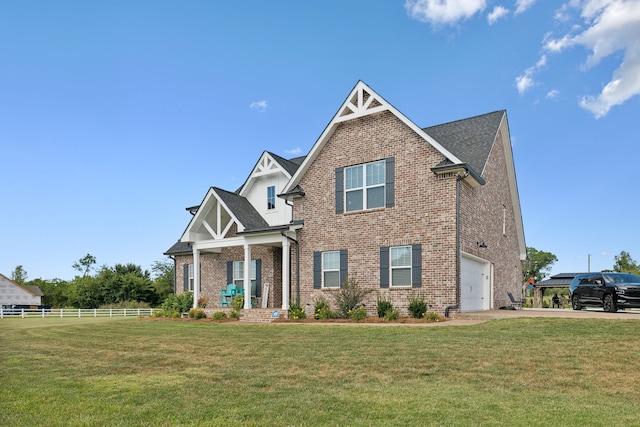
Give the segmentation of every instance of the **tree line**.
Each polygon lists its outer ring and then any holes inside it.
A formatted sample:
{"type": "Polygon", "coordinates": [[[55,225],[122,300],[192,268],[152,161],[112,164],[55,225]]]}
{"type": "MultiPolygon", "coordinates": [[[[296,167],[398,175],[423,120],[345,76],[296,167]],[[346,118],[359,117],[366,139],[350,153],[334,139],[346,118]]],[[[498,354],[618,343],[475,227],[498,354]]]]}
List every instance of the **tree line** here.
{"type": "Polygon", "coordinates": [[[155,307],[160,305],[168,296],[174,292],[174,263],[168,260],[154,262],[150,272],[133,263],[123,264],[116,264],[111,267],[106,265],[95,269],[96,259],[93,255],[88,254],[72,265],[79,274],[69,281],[58,279],[45,280],[40,278],[28,281],[28,275],[23,266],[17,266],[11,275],[11,280],[20,285],[29,286],[38,286],[43,292],[41,304],[55,308],[148,307],[155,307]]]}
{"type": "MultiPolygon", "coordinates": [[[[543,280],[550,272],[553,264],[557,261],[557,257],[553,254],[549,252],[538,250],[532,247],[526,247],[527,258],[523,263],[522,270],[524,283],[531,278],[537,283],[543,280]]],[[[619,272],[630,273],[640,275],[640,264],[633,259],[628,251],[621,251],[619,255],[614,256],[615,263],[611,269],[607,269],[602,271],[615,272],[619,272]]]]}

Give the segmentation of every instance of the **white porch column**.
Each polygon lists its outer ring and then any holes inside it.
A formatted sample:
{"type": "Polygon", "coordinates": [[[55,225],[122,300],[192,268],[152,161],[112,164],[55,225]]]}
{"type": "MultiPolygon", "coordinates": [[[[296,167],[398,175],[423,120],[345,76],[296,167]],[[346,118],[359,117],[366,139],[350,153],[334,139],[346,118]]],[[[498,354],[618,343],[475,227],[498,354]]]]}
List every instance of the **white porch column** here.
{"type": "Polygon", "coordinates": [[[200,293],[200,251],[194,248],[193,251],[193,277],[194,281],[193,290],[193,308],[197,308],[197,305],[200,293]]]}
{"type": "Polygon", "coordinates": [[[245,242],[244,247],[244,296],[245,294],[244,303],[244,309],[251,309],[251,279],[250,275],[251,267],[251,248],[249,244],[245,242]]]}
{"type": "Polygon", "coordinates": [[[288,310],[290,306],[290,266],[290,243],[288,238],[284,238],[282,248],[282,310],[288,310]]]}

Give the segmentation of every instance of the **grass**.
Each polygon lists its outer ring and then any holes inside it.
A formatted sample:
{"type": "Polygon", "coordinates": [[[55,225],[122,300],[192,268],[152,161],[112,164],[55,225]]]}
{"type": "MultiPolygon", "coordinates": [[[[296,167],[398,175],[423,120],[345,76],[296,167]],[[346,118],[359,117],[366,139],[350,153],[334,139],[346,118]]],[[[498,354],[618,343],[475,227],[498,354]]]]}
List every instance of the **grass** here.
{"type": "Polygon", "coordinates": [[[591,319],[520,319],[498,320],[471,326],[429,327],[356,325],[352,326],[289,324],[257,325],[230,323],[97,319],[3,319],[0,323],[0,425],[98,426],[236,426],[391,425],[592,426],[640,425],[637,356],[640,352],[639,321],[591,319]]]}

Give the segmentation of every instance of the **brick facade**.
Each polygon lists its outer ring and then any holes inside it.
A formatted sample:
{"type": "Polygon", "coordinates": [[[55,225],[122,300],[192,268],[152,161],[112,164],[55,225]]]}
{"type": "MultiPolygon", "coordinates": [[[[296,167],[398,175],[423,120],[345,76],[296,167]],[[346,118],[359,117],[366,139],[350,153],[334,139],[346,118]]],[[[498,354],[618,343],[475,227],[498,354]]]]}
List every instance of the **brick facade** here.
{"type": "MultiPolygon", "coordinates": [[[[406,316],[410,293],[422,292],[431,310],[443,313],[446,307],[456,303],[456,180],[456,175],[436,176],[431,169],[444,160],[443,156],[390,112],[383,112],[340,123],[300,182],[306,196],[294,202],[293,220],[304,220],[304,228],[297,234],[300,245],[300,301],[303,306],[312,307],[320,296],[332,303],[336,290],[313,288],[313,252],[318,251],[348,250],[348,276],[355,276],[361,286],[373,290],[365,303],[370,316],[376,313],[376,294],[380,293],[406,316]],[[371,162],[389,157],[395,158],[395,203],[394,207],[335,214],[335,168],[371,162]],[[422,244],[422,286],[418,288],[380,288],[380,247],[422,244]]],[[[498,306],[507,289],[513,290],[519,279],[520,267],[518,246],[501,138],[498,139],[485,173],[486,185],[474,188],[461,181],[461,249],[491,262],[493,267],[495,288],[494,306],[498,306]],[[479,253],[477,241],[486,242],[486,253],[479,253]],[[503,205],[506,212],[506,232],[503,236],[503,205]]],[[[296,267],[294,262],[292,280],[295,284],[296,267]]]]}

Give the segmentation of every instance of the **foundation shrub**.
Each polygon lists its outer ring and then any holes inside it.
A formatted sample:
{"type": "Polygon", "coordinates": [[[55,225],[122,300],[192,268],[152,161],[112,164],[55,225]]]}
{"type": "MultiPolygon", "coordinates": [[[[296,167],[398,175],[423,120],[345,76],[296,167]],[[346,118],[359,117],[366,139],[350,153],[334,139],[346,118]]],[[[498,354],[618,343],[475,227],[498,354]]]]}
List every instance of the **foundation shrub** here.
{"type": "Polygon", "coordinates": [[[424,317],[424,315],[427,311],[427,304],[425,300],[424,295],[421,291],[416,293],[412,292],[409,297],[409,304],[408,309],[410,314],[412,318],[420,319],[424,317]]]}
{"type": "Polygon", "coordinates": [[[363,305],[364,298],[373,290],[369,289],[364,289],[360,287],[355,276],[349,276],[342,285],[334,297],[338,310],[338,315],[344,318],[348,318],[351,311],[358,307],[363,305]]]}

